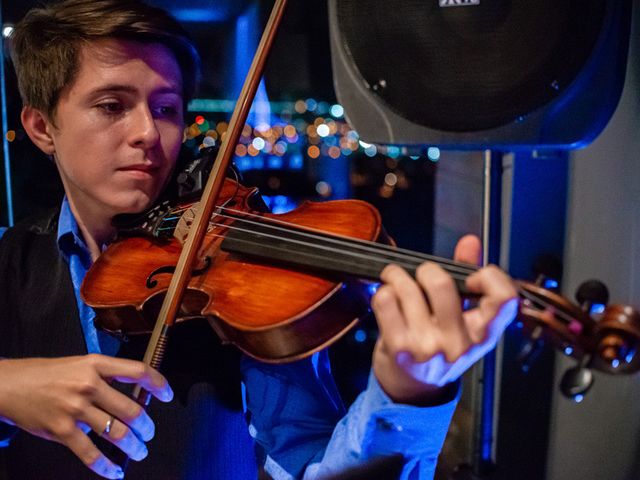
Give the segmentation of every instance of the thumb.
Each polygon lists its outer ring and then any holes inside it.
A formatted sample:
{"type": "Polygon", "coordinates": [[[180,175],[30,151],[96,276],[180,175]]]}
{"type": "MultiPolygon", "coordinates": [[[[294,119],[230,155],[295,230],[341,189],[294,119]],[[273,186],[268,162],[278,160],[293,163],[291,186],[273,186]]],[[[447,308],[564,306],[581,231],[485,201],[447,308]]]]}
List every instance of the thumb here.
{"type": "Polygon", "coordinates": [[[454,260],[480,266],[482,255],[482,251],[480,239],[474,235],[464,235],[458,242],[454,251],[454,260]]]}

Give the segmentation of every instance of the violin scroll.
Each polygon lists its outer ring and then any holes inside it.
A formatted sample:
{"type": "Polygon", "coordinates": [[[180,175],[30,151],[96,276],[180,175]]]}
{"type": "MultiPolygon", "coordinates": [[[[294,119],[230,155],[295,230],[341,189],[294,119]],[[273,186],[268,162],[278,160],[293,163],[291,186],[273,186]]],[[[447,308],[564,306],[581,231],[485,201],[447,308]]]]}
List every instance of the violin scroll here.
{"type": "Polygon", "coordinates": [[[595,342],[593,367],[597,369],[609,373],[633,373],[640,370],[640,360],[636,354],[637,350],[640,345],[640,313],[629,306],[623,305],[613,305],[606,308],[594,331],[595,342]]]}
{"type": "Polygon", "coordinates": [[[543,343],[551,345],[577,360],[577,364],[565,372],[560,384],[560,389],[565,396],[580,401],[593,383],[594,379],[592,369],[612,374],[629,374],[640,370],[640,359],[636,353],[640,345],[640,313],[631,307],[624,305],[616,305],[606,306],[609,296],[606,286],[597,280],[589,280],[580,286],[576,294],[578,304],[573,303],[555,292],[550,291],[535,283],[523,282],[518,283],[520,294],[522,300],[519,319],[523,324],[525,331],[531,339],[524,349],[519,359],[523,364],[524,371],[528,367],[526,355],[531,355],[533,341],[535,348],[539,348],[543,343]]]}

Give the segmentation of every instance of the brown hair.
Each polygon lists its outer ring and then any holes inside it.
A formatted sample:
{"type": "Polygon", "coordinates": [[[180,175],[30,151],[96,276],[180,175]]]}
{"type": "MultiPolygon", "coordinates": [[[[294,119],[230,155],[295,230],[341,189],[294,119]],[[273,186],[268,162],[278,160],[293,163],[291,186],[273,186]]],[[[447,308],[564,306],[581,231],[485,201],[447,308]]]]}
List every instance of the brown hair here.
{"type": "Polygon", "coordinates": [[[41,110],[53,119],[58,100],[62,90],[73,82],[79,69],[78,59],[82,43],[108,38],[139,41],[145,43],[159,43],[169,48],[174,54],[182,72],[184,100],[188,101],[194,93],[200,70],[199,56],[189,36],[179,23],[164,10],[133,0],[65,0],[40,8],[34,8],[18,23],[10,38],[12,57],[18,80],[18,85],[23,103],[41,110]]]}

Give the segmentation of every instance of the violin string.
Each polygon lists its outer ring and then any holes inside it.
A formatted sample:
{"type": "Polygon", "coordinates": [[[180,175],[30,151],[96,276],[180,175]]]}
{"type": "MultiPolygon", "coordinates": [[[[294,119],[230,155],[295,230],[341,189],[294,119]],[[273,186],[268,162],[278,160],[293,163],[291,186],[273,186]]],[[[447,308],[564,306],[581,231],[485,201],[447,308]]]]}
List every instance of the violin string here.
{"type": "MultiPolygon", "coordinates": [[[[426,254],[424,254],[364,240],[356,239],[343,239],[329,233],[305,227],[292,229],[292,224],[279,220],[226,207],[220,207],[218,211],[230,212],[231,214],[218,213],[214,216],[230,219],[243,224],[253,224],[279,231],[289,232],[293,230],[296,234],[314,239],[336,244],[340,246],[355,248],[364,251],[370,251],[379,255],[383,254],[389,257],[405,268],[415,268],[421,261],[428,260],[438,263],[456,279],[463,280],[471,273],[478,270],[473,265],[456,262],[426,254]],[[249,220],[232,215],[233,214],[248,216],[258,220],[249,220]]],[[[519,296],[540,308],[553,309],[553,314],[568,323],[574,319],[555,307],[538,295],[518,287],[517,289],[519,296]]],[[[257,232],[262,235],[307,246],[318,247],[317,243],[300,241],[277,235],[257,232]]],[[[256,230],[245,229],[232,225],[211,221],[212,225],[256,234],[256,230]]],[[[385,261],[389,258],[378,258],[361,253],[349,252],[352,257],[368,260],[385,261]]],[[[344,250],[330,247],[319,247],[330,252],[344,254],[344,250]]],[[[172,210],[172,213],[185,212],[190,206],[172,210]]],[[[224,238],[224,235],[214,234],[212,235],[224,238]]],[[[246,240],[240,240],[249,243],[256,243],[246,240]]],[[[319,255],[319,259],[325,258],[319,255]]]]}
{"type": "Polygon", "coordinates": [[[552,314],[556,317],[560,317],[564,320],[566,324],[569,324],[575,320],[571,315],[565,313],[563,310],[559,309],[536,294],[523,289],[519,287],[517,289],[520,296],[524,298],[525,300],[529,300],[533,305],[545,310],[550,309],[552,314]]]}
{"type": "MultiPolygon", "coordinates": [[[[543,299],[530,292],[521,288],[517,288],[519,295],[520,296],[541,307],[548,308],[554,308],[551,304],[547,302],[543,299]]],[[[447,270],[454,279],[463,280],[468,276],[462,272],[451,271],[447,270]]],[[[556,312],[558,317],[562,317],[567,323],[573,319],[570,316],[566,315],[560,309],[556,312]]],[[[231,226],[224,224],[216,224],[216,226],[220,226],[252,233],[253,231],[240,228],[240,227],[231,226]]],[[[415,268],[417,264],[398,262],[399,265],[405,268],[415,268]]],[[[290,239],[283,239],[295,243],[300,243],[306,246],[306,242],[302,242],[290,239]]],[[[241,241],[246,243],[257,244],[257,242],[253,242],[249,240],[242,239],[241,241]]],[[[367,257],[361,254],[355,254],[351,253],[352,257],[367,257]]],[[[338,252],[338,250],[336,249],[327,248],[327,250],[338,252]]],[[[325,257],[320,256],[316,257],[321,259],[325,257]]],[[[282,240],[281,236],[276,238],[282,240]]]]}
{"type": "MultiPolygon", "coordinates": [[[[388,260],[399,262],[408,262],[418,264],[427,260],[436,262],[449,270],[469,274],[478,269],[473,266],[452,261],[433,256],[396,248],[374,242],[357,239],[346,238],[333,234],[310,228],[292,229],[290,223],[255,215],[249,215],[256,220],[249,220],[219,213],[218,215],[224,218],[229,218],[241,223],[266,227],[278,232],[290,233],[292,231],[297,235],[314,240],[313,242],[303,244],[310,247],[316,246],[318,241],[333,244],[340,248],[331,251],[343,253],[345,248],[365,252],[370,252],[376,255],[367,257],[364,253],[360,256],[365,260],[381,261],[388,260]]],[[[281,237],[276,235],[275,238],[285,239],[288,237],[281,237]]],[[[233,209],[223,209],[235,213],[233,209]]]]}
{"type": "MultiPolygon", "coordinates": [[[[574,319],[562,311],[557,309],[551,304],[536,294],[519,287],[516,287],[517,292],[520,297],[525,300],[529,300],[533,306],[542,309],[552,309],[553,315],[563,320],[567,325],[574,319]]],[[[453,279],[464,280],[466,275],[454,272],[450,273],[453,279]]],[[[235,239],[238,241],[246,244],[261,245],[257,242],[245,239],[235,239]]],[[[215,233],[209,233],[208,236],[224,239],[226,235],[215,233]]],[[[404,265],[400,264],[400,266],[412,268],[414,265],[404,265]]],[[[227,227],[227,225],[219,224],[217,226],[227,227]]],[[[347,262],[348,265],[351,262],[347,262]]]]}
{"type": "MultiPolygon", "coordinates": [[[[282,220],[275,219],[256,214],[219,206],[218,212],[231,212],[226,217],[221,213],[217,214],[221,216],[245,223],[270,227],[285,232],[294,231],[297,235],[306,236],[315,240],[320,239],[326,242],[334,243],[341,247],[349,247],[372,252],[378,255],[384,254],[391,258],[409,259],[416,262],[431,261],[443,265],[450,265],[458,270],[469,274],[477,270],[476,266],[431,255],[360,239],[343,237],[309,227],[301,227],[282,220]],[[235,214],[256,219],[252,221],[234,216],[235,214]]],[[[172,212],[184,211],[190,207],[173,210],[172,212]]],[[[315,246],[311,242],[308,246],[315,246]]]]}
{"type": "MultiPolygon", "coordinates": [[[[357,244],[364,249],[369,249],[376,253],[384,251],[391,256],[398,256],[409,257],[413,259],[418,258],[424,260],[432,261],[436,263],[452,265],[461,269],[467,269],[471,272],[477,270],[475,266],[431,255],[413,251],[362,239],[341,237],[339,235],[308,227],[300,227],[294,225],[296,233],[308,232],[314,238],[313,234],[320,235],[324,238],[332,238],[335,242],[350,246],[357,244]]],[[[258,219],[258,223],[262,225],[267,224],[274,226],[280,225],[284,231],[291,228],[292,224],[288,222],[255,214],[249,213],[247,216],[258,219]]],[[[235,210],[227,208],[223,208],[223,210],[244,215],[244,212],[239,212],[235,210]]]]}
{"type": "MultiPolygon", "coordinates": [[[[273,233],[268,234],[261,231],[256,233],[267,236],[270,238],[312,248],[319,252],[321,251],[341,255],[350,255],[354,258],[358,258],[365,261],[384,262],[384,264],[391,263],[389,260],[409,268],[415,268],[423,261],[413,256],[402,254],[397,255],[395,252],[382,249],[384,253],[380,252],[375,243],[367,244],[352,243],[332,236],[321,235],[311,232],[294,230],[294,234],[314,239],[315,242],[296,240],[273,233]],[[371,256],[368,252],[376,254],[371,256]]],[[[243,219],[222,214],[218,214],[219,217],[235,220],[233,225],[223,225],[230,228],[248,233],[255,233],[255,230],[251,229],[251,225],[267,226],[271,231],[279,232],[284,229],[281,227],[243,219]],[[234,223],[239,223],[250,226],[248,228],[237,227],[234,223]]],[[[448,271],[468,275],[469,271],[446,264],[442,266],[448,271]]],[[[325,258],[319,254],[316,258],[320,259],[325,258]]],[[[291,229],[283,231],[291,233],[291,229]]]]}
{"type": "MultiPolygon", "coordinates": [[[[343,261],[345,273],[349,271],[349,266],[359,266],[360,264],[357,259],[357,257],[362,257],[362,255],[354,254],[350,253],[351,258],[343,261]]],[[[242,238],[234,238],[235,241],[248,245],[257,245],[262,246],[265,244],[248,239],[242,238]]],[[[406,269],[410,269],[415,268],[416,265],[408,263],[398,262],[395,263],[406,269]]],[[[243,229],[239,227],[231,227],[225,224],[216,224],[216,226],[227,227],[236,230],[248,232],[254,232],[252,231],[243,229]]],[[[326,256],[310,254],[312,255],[307,255],[307,257],[321,261],[326,259],[326,256]]],[[[467,277],[466,276],[452,271],[451,276],[456,279],[463,280],[467,277]]],[[[224,239],[227,237],[223,234],[213,233],[209,232],[207,235],[212,237],[216,237],[224,239]]],[[[291,243],[301,243],[307,245],[305,243],[290,239],[284,239],[291,243]]],[[[344,254],[343,252],[333,248],[333,252],[344,254]]],[[[267,234],[266,236],[271,236],[267,234]]]]}
{"type": "MultiPolygon", "coordinates": [[[[316,254],[307,254],[305,255],[321,262],[326,259],[328,255],[321,255],[317,253],[321,251],[351,258],[344,260],[345,266],[350,265],[359,266],[358,260],[373,261],[383,262],[385,266],[389,263],[386,259],[380,259],[367,254],[355,252],[349,252],[330,246],[320,245],[317,243],[313,243],[261,232],[258,233],[263,236],[278,240],[287,242],[290,244],[305,246],[312,246],[316,254]]],[[[255,230],[243,228],[235,225],[219,224],[213,223],[217,226],[221,226],[247,233],[255,233],[255,230]]],[[[393,262],[406,269],[410,269],[415,268],[418,264],[400,260],[393,262]]],[[[245,243],[258,244],[250,240],[241,239],[245,243]]]]}
{"type": "MultiPolygon", "coordinates": [[[[539,308],[549,309],[553,309],[556,316],[562,318],[567,324],[573,320],[571,316],[567,315],[561,310],[557,310],[547,301],[533,293],[518,287],[517,289],[519,296],[531,302],[539,308]]],[[[468,276],[468,272],[454,270],[447,265],[442,266],[454,279],[463,280],[468,276]]],[[[409,263],[400,261],[396,263],[405,268],[415,268],[418,263],[409,263]]],[[[216,224],[219,226],[246,231],[253,234],[253,230],[248,230],[237,227],[224,224],[216,224]]],[[[277,236],[275,238],[282,240],[291,241],[305,245],[309,244],[306,242],[294,241],[290,239],[277,236]]],[[[361,254],[354,254],[350,252],[350,256],[368,259],[371,257],[361,254]]],[[[341,250],[330,248],[325,249],[337,253],[346,253],[341,250]]],[[[226,216],[238,221],[237,217],[232,217],[226,216]]],[[[323,259],[322,255],[317,258],[323,259]]],[[[316,247],[317,243],[312,245],[316,247]]],[[[247,240],[242,241],[249,242],[247,240]]]]}

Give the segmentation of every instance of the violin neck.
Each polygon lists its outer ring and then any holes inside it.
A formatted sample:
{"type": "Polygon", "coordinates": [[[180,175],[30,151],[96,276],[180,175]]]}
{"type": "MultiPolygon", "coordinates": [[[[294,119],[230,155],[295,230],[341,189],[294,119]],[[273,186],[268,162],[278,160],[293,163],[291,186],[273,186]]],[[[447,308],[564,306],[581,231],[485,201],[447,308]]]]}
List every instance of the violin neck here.
{"type": "Polygon", "coordinates": [[[466,296],[472,296],[465,287],[464,280],[477,267],[406,250],[400,250],[386,245],[338,236],[326,233],[295,228],[287,228],[285,233],[273,234],[273,226],[267,223],[263,225],[254,225],[249,229],[232,229],[225,236],[221,245],[222,250],[286,266],[309,270],[322,275],[341,279],[347,276],[379,283],[382,270],[391,263],[399,265],[415,278],[417,266],[426,261],[433,261],[452,273],[459,291],[466,296]]]}

